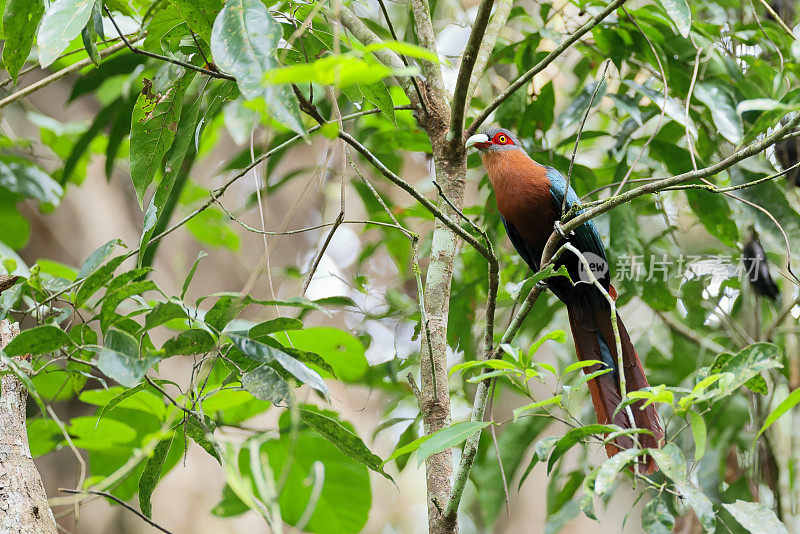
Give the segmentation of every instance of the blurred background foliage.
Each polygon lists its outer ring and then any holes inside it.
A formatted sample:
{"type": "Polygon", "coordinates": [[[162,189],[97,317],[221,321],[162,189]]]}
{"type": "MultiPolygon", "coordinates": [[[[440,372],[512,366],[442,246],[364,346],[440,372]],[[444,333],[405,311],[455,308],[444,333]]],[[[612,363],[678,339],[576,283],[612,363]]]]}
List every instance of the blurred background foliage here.
{"type": "MultiPolygon", "coordinates": [[[[800,532],[800,438],[797,282],[787,266],[800,260],[800,207],[796,178],[773,175],[798,163],[794,139],[733,166],[710,179],[719,188],[766,180],[725,195],[697,188],[639,197],[596,220],[607,247],[622,312],[654,388],[642,394],[657,403],[667,425],[668,446],[657,457],[662,471],[624,495],[641,506],[613,506],[619,517],[600,513],[611,497],[631,485],[620,456],[606,461],[597,443],[608,430],[594,426],[583,376],[574,365],[564,309],[551,294],[539,299],[502,359],[480,364],[488,264],[473,248],[462,246],[454,268],[448,332],[455,425],[423,441],[418,409],[406,376],[418,374],[420,321],[416,268],[427,266],[433,216],[373,170],[357,152],[337,150],[338,116],[346,130],[388,167],[434,199],[429,141],[392,77],[418,76],[417,62],[432,56],[417,45],[408,2],[356,3],[242,0],[4,0],[0,158],[0,248],[3,271],[23,277],[2,295],[2,315],[20,321],[24,332],[4,351],[7,356],[33,353],[28,430],[34,456],[57,455],[76,470],[78,454],[87,464],[76,485],[106,490],[152,514],[151,496],[163,476],[185,463],[187,447],[201,447],[227,481],[212,508],[193,511],[228,518],[249,512],[314,533],[419,531],[422,521],[377,511],[372,492],[395,496],[392,481],[416,476],[426,455],[458,444],[484,425],[466,423],[479,370],[494,373],[494,429],[484,429],[461,520],[462,532],[513,531],[527,504],[513,497],[532,472],[529,493],[545,510],[532,531],[558,532],[580,513],[626,531],[669,532],[800,532]],[[74,212],[133,218],[140,236],[131,241],[110,218],[88,227],[95,252],[80,255],[69,239],[47,250],[38,232],[70,235],[46,223],[65,198],[74,212]],[[350,9],[387,44],[367,47],[337,23],[338,9],[350,9]],[[124,210],[102,209],[105,197],[87,194],[87,176],[103,177],[124,193],[124,210]],[[753,284],[738,270],[743,249],[754,250],[757,238],[769,267],[753,284]],[[300,111],[295,89],[330,120],[320,128],[300,111]],[[385,46],[407,58],[407,69],[385,67],[374,54],[385,46]],[[340,203],[340,185],[346,200],[345,224],[323,248],[340,203]],[[342,399],[347,391],[358,391],[368,419],[342,399]],[[318,250],[324,252],[306,294],[303,285],[318,250]],[[646,276],[625,276],[636,257],[646,276]],[[657,268],[663,258],[671,263],[665,276],[657,268]]],[[[586,202],[713,163],[768,134],[799,106],[800,45],[792,2],[629,1],[498,108],[491,121],[517,132],[534,160],[561,170],[586,202]]],[[[604,2],[514,2],[469,107],[471,117],[599,10],[604,2]]],[[[497,340],[530,286],[528,268],[509,246],[478,156],[471,155],[465,214],[486,230],[501,261],[497,340]]],[[[430,2],[445,81],[451,89],[476,5],[449,0],[430,2]]],[[[400,486],[412,503],[425,502],[420,486],[400,486]]],[[[170,494],[156,522],[181,528],[169,514],[170,494]]]]}

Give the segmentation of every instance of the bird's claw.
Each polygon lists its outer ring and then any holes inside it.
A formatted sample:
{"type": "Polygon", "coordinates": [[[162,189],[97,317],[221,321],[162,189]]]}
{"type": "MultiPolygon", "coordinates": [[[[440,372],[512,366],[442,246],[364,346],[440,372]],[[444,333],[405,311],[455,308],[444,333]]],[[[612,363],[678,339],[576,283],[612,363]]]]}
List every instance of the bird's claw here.
{"type": "MultiPolygon", "coordinates": [[[[554,223],[554,229],[562,238],[567,239],[567,235],[563,230],[560,221],[556,220],[554,223]]],[[[571,235],[575,232],[570,232],[571,235]]]]}

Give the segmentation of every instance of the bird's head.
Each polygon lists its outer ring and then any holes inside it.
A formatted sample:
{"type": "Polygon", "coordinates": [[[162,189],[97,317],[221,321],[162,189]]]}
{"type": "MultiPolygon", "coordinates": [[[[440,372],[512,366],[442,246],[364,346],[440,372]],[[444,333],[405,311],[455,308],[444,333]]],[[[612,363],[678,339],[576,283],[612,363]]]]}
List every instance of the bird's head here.
{"type": "Polygon", "coordinates": [[[525,152],[519,140],[513,133],[508,130],[503,128],[498,129],[491,129],[484,132],[471,136],[465,143],[466,148],[474,147],[481,152],[492,151],[496,151],[519,150],[525,152]]]}

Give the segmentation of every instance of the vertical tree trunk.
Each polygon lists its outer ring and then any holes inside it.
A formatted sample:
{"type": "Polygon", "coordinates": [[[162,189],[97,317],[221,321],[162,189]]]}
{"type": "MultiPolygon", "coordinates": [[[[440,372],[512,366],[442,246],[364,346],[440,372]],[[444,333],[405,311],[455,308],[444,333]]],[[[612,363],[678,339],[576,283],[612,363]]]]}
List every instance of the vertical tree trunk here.
{"type": "MultiPolygon", "coordinates": [[[[55,520],[47,502],[47,498],[40,476],[31,456],[26,430],[26,409],[27,391],[17,376],[12,373],[8,373],[2,376],[2,389],[0,393],[0,532],[11,534],[24,533],[53,534],[57,532],[55,520]]],[[[5,319],[0,322],[0,346],[5,347],[19,332],[19,327],[5,319]]],[[[3,364],[0,369],[6,369],[3,364]]]]}
{"type": "MultiPolygon", "coordinates": [[[[425,283],[425,304],[429,323],[430,347],[426,349],[424,339],[421,362],[422,386],[420,404],[426,435],[450,425],[451,420],[447,362],[447,331],[450,295],[454,258],[457,250],[458,237],[449,229],[437,220],[432,239],[431,255],[425,283]]],[[[451,202],[460,209],[462,205],[465,190],[466,160],[463,151],[452,152],[446,138],[449,121],[449,109],[446,104],[433,108],[440,112],[427,129],[432,142],[436,179],[451,202]]],[[[456,534],[458,530],[456,518],[446,519],[443,513],[448,501],[452,485],[453,452],[449,449],[431,456],[426,462],[429,529],[430,534],[456,534]]],[[[454,220],[458,217],[447,204],[441,201],[438,206],[454,220]]]]}

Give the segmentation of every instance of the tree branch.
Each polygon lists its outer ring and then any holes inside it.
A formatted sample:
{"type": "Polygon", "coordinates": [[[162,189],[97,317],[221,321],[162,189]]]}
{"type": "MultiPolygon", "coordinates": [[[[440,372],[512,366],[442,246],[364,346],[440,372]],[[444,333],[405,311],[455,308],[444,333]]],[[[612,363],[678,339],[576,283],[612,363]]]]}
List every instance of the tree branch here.
{"type": "Polygon", "coordinates": [[[593,28],[609,15],[626,2],[626,0],[615,0],[560,44],[536,65],[514,81],[510,86],[493,100],[476,118],[465,133],[464,137],[470,137],[486,120],[490,114],[514,93],[526,84],[537,74],[542,71],[569,48],[585,34],[593,28]]]}
{"type": "MultiPolygon", "coordinates": [[[[0,100],[0,109],[39,90],[40,89],[53,83],[85,67],[92,65],[93,61],[89,58],[85,58],[46,77],[0,100]]],[[[98,52],[102,59],[123,49],[126,48],[126,44],[122,41],[98,52]]]]}
{"type": "Polygon", "coordinates": [[[451,105],[451,114],[449,140],[456,145],[460,145],[463,137],[464,119],[468,102],[470,81],[483,41],[492,8],[495,0],[483,0],[478,10],[475,21],[466,46],[458,72],[454,94],[451,105]]]}
{"type": "Polygon", "coordinates": [[[484,38],[478,52],[476,61],[471,73],[465,105],[465,109],[469,109],[469,103],[475,92],[479,81],[482,76],[495,45],[500,32],[506,24],[510,11],[513,5],[513,0],[499,0],[496,4],[495,14],[493,14],[484,34],[484,38]]]}
{"type": "MultiPolygon", "coordinates": [[[[364,45],[379,44],[384,42],[371,30],[346,6],[342,6],[340,13],[341,22],[355,37],[359,41],[364,45]]],[[[387,48],[378,48],[372,52],[384,64],[394,69],[399,69],[404,67],[402,59],[393,51],[387,48]]],[[[395,77],[399,85],[411,101],[414,108],[420,108],[422,103],[415,90],[414,85],[409,77],[395,77]]]]}
{"type": "Polygon", "coordinates": [[[140,512],[117,497],[107,492],[91,490],[78,490],[59,488],[59,491],[66,493],[79,495],[84,494],[89,494],[108,498],[130,511],[154,528],[166,534],[172,534],[171,532],[157,524],[140,512]]]}
{"type": "Polygon", "coordinates": [[[211,77],[235,81],[237,80],[234,76],[217,71],[213,71],[208,69],[196,66],[190,63],[166,56],[150,52],[133,46],[124,35],[112,16],[108,7],[104,5],[103,8],[111,21],[119,36],[131,52],[162,61],[175,64],[190,70],[194,70],[211,77]]]}

